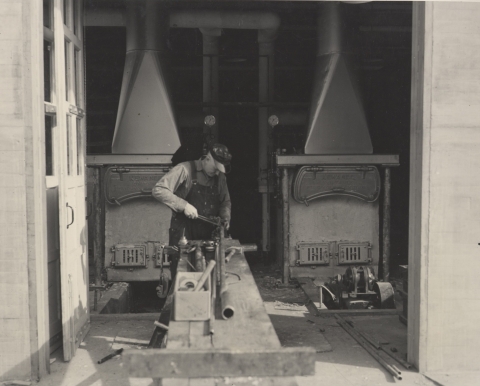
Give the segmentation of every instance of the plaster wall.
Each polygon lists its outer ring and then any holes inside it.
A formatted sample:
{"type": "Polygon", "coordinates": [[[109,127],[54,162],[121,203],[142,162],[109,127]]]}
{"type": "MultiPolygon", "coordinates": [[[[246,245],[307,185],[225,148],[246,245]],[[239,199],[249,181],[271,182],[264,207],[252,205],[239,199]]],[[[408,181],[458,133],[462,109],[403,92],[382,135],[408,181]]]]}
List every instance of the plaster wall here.
{"type": "Polygon", "coordinates": [[[480,292],[480,281],[477,276],[480,271],[480,177],[480,37],[480,3],[466,3],[434,2],[426,5],[426,26],[425,55],[423,156],[425,161],[423,172],[423,203],[427,205],[423,208],[424,238],[425,243],[422,249],[422,282],[424,298],[421,302],[423,307],[425,328],[420,330],[425,336],[425,359],[421,365],[426,372],[451,371],[480,371],[478,357],[480,341],[480,303],[476,295],[480,292]]]}
{"type": "Polygon", "coordinates": [[[0,255],[0,380],[18,379],[23,380],[38,376],[46,371],[45,362],[45,342],[49,342],[45,330],[49,318],[44,313],[45,300],[46,266],[42,265],[44,254],[44,235],[42,230],[44,215],[45,172],[43,158],[43,93],[41,57],[41,5],[27,0],[5,0],[0,2],[0,244],[2,251],[0,255]]]}
{"type": "Polygon", "coordinates": [[[0,324],[0,380],[21,376],[30,373],[29,323],[27,257],[27,226],[26,207],[27,171],[25,167],[25,124],[23,110],[23,70],[22,29],[14,27],[22,24],[22,1],[12,1],[0,2],[0,75],[0,230],[0,243],[3,251],[0,255],[0,324]]]}

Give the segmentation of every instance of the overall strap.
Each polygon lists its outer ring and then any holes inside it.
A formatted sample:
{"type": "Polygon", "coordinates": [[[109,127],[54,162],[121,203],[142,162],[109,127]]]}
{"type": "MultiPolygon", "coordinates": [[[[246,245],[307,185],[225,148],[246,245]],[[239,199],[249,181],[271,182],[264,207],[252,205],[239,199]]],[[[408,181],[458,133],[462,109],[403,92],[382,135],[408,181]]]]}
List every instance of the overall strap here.
{"type": "Polygon", "coordinates": [[[197,183],[197,172],[196,165],[195,161],[190,161],[191,171],[192,185],[198,184],[197,183]]]}

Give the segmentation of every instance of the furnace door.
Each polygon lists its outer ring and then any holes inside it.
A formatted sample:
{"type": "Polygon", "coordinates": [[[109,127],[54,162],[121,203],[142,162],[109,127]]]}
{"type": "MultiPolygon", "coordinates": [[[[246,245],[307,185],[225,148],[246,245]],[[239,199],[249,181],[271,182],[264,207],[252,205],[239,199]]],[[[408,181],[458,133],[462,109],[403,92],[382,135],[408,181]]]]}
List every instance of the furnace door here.
{"type": "Polygon", "coordinates": [[[57,124],[59,132],[59,172],[59,224],[60,246],[61,296],[64,358],[67,362],[74,356],[76,349],[88,331],[89,325],[89,314],[88,293],[89,285],[86,211],[85,144],[83,45],[83,5],[81,0],[54,0],[54,37],[55,57],[57,124]]]}

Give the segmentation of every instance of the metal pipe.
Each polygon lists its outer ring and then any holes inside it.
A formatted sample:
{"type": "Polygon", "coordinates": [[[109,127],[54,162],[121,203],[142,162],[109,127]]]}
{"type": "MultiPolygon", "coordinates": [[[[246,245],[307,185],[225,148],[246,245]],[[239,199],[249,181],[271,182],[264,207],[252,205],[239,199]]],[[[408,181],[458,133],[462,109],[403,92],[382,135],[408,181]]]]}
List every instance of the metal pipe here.
{"type": "Polygon", "coordinates": [[[255,29],[264,30],[263,34],[267,36],[275,36],[280,24],[280,19],[277,14],[270,12],[260,12],[254,11],[250,12],[232,11],[196,10],[183,11],[179,10],[170,12],[169,19],[169,24],[171,28],[208,28],[231,29],[255,29]]]}
{"type": "Polygon", "coordinates": [[[382,258],[383,278],[384,282],[388,282],[390,273],[389,271],[390,261],[390,216],[391,202],[390,195],[391,187],[390,168],[386,167],[385,169],[384,186],[383,209],[383,233],[382,258]]]}
{"type": "Polygon", "coordinates": [[[221,304],[221,312],[223,319],[229,319],[229,318],[233,317],[235,310],[232,302],[230,293],[229,293],[227,284],[224,282],[220,292],[221,304]]]}
{"type": "Polygon", "coordinates": [[[288,169],[283,167],[282,172],[282,179],[281,183],[282,191],[282,196],[283,220],[282,218],[283,225],[282,229],[283,243],[283,282],[284,284],[288,283],[289,277],[289,268],[290,264],[289,259],[289,241],[290,235],[289,210],[290,206],[289,199],[289,192],[288,169]]]}
{"type": "Polygon", "coordinates": [[[180,141],[162,67],[162,55],[164,48],[163,30],[167,25],[163,20],[165,15],[162,11],[162,3],[155,0],[126,1],[126,43],[127,48],[126,57],[112,148],[112,153],[119,154],[174,154],[180,145],[180,141]],[[161,131],[157,122],[162,122],[161,131]]]}
{"type": "Polygon", "coordinates": [[[211,288],[211,311],[209,323],[209,331],[210,335],[214,335],[214,325],[216,317],[216,286],[215,284],[216,272],[218,269],[218,267],[214,267],[212,275],[211,285],[210,290],[211,288]]]}
{"type": "MultiPolygon", "coordinates": [[[[258,117],[259,121],[259,191],[262,195],[262,251],[266,252],[270,250],[270,186],[272,186],[270,179],[268,158],[271,151],[272,153],[270,140],[271,136],[271,128],[268,123],[268,107],[259,107],[259,113],[258,117]]],[[[264,103],[273,102],[274,76],[274,49],[273,42],[276,36],[268,35],[258,31],[259,55],[259,103],[264,103]]]]}
{"type": "MultiPolygon", "coordinates": [[[[104,249],[103,236],[104,232],[102,218],[103,208],[102,201],[103,199],[102,190],[101,169],[97,167],[92,167],[93,177],[93,190],[92,199],[94,208],[93,211],[93,232],[94,236],[93,243],[95,286],[97,287],[101,286],[102,282],[101,275],[103,267],[103,255],[104,249]]],[[[94,294],[94,310],[97,311],[97,306],[99,290],[95,287],[94,294]]]]}
{"type": "Polygon", "coordinates": [[[317,56],[335,53],[340,53],[345,51],[345,29],[341,14],[340,3],[335,1],[325,2],[320,4],[319,9],[317,28],[318,33],[317,36],[317,56]]]}
{"type": "MultiPolygon", "coordinates": [[[[203,36],[203,102],[217,104],[219,100],[219,38],[221,35],[221,29],[217,28],[199,28],[203,36]]],[[[208,126],[204,125],[204,132],[212,142],[218,142],[218,115],[219,111],[217,106],[204,108],[204,114],[207,115],[209,114],[215,116],[216,120],[214,126],[208,126]]]]}

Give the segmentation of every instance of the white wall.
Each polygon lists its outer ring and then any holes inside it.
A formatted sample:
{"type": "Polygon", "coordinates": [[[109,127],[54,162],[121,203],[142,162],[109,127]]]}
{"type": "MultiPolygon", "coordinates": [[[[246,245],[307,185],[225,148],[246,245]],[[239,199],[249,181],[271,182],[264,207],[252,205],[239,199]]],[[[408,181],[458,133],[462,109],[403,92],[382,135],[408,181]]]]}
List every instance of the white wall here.
{"type": "Polygon", "coordinates": [[[421,167],[422,197],[421,226],[418,230],[421,241],[417,256],[411,256],[410,265],[415,258],[422,263],[416,289],[421,296],[419,308],[412,307],[408,310],[414,312],[420,335],[419,367],[422,372],[455,372],[480,370],[480,302],[478,298],[480,291],[480,64],[480,3],[464,3],[437,2],[425,4],[425,55],[423,79],[423,132],[421,138],[424,159],[416,166],[421,167]]]}
{"type": "Polygon", "coordinates": [[[41,2],[25,0],[2,0],[0,4],[0,252],[0,379],[24,379],[36,376],[45,370],[45,365],[39,366],[39,353],[45,345],[44,327],[38,325],[38,310],[44,298],[38,277],[44,274],[41,260],[36,261],[38,256],[42,257],[43,237],[38,231],[43,226],[42,197],[40,186],[43,182],[42,155],[43,146],[41,140],[43,125],[40,119],[42,112],[43,87],[40,76],[42,70],[41,43],[41,2]]]}

